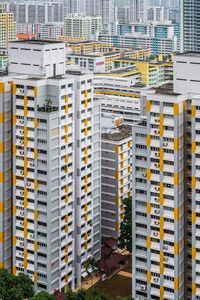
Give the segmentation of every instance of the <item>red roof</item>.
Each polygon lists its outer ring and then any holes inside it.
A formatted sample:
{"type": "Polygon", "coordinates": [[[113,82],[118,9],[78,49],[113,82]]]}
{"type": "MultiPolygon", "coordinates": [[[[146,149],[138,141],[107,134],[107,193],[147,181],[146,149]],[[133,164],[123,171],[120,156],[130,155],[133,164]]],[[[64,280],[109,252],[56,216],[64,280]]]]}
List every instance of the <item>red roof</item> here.
{"type": "Polygon", "coordinates": [[[106,246],[103,246],[101,249],[101,255],[103,258],[108,257],[109,257],[112,252],[112,249],[106,246]]]}
{"type": "Polygon", "coordinates": [[[102,271],[106,272],[107,273],[109,272],[120,263],[125,262],[126,258],[126,257],[122,255],[117,253],[112,253],[114,254],[110,257],[105,259],[101,259],[96,262],[97,267],[102,271]]]}
{"type": "Polygon", "coordinates": [[[111,237],[107,238],[104,240],[104,244],[110,248],[112,249],[117,246],[117,240],[115,238],[111,237]]]}

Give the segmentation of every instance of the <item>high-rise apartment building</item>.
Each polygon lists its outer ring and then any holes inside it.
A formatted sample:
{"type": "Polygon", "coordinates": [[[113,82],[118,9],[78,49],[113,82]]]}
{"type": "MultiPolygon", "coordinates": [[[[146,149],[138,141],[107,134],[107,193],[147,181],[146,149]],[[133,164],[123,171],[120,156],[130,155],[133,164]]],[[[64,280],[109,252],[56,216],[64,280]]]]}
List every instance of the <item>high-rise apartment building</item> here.
{"type": "MultiPolygon", "coordinates": [[[[93,102],[93,74],[76,71],[68,71],[65,75],[65,44],[61,42],[53,42],[30,40],[10,43],[9,50],[9,69],[12,76],[13,150],[12,164],[13,202],[12,238],[13,242],[12,253],[13,257],[13,273],[23,272],[31,276],[36,291],[45,290],[52,292],[56,289],[64,290],[68,287],[73,289],[81,284],[81,279],[85,269],[85,263],[91,257],[98,259],[100,255],[100,242],[101,238],[100,227],[101,164],[100,157],[100,101],[93,102]],[[16,65],[17,56],[21,58],[16,65]],[[41,67],[36,66],[37,62],[41,67]],[[33,59],[34,54],[37,59],[33,59]]],[[[8,164],[4,168],[5,176],[1,178],[9,179],[7,172],[8,164]]],[[[3,228],[6,238],[7,228],[10,223],[6,222],[3,228]]],[[[4,210],[8,210],[7,219],[10,206],[6,203],[4,210]]],[[[3,254],[6,260],[7,252],[4,250],[3,254]]],[[[8,248],[9,237],[5,241],[8,248]]],[[[4,197],[5,203],[8,198],[4,197]]]]}
{"type": "Polygon", "coordinates": [[[120,234],[120,228],[124,215],[124,207],[122,200],[130,197],[132,188],[131,184],[132,164],[131,158],[132,146],[132,130],[131,126],[124,125],[120,125],[121,119],[111,115],[101,119],[104,127],[107,119],[113,119],[115,126],[102,128],[101,152],[102,178],[101,203],[101,227],[102,237],[113,237],[117,239],[120,234]]]}
{"type": "Polygon", "coordinates": [[[180,0],[181,10],[181,52],[190,51],[200,51],[200,20],[199,16],[200,12],[200,4],[199,0],[182,0],[181,2],[180,0]]]}
{"type": "Polygon", "coordinates": [[[5,2],[6,11],[11,12],[12,12],[14,16],[14,20],[18,23],[31,24],[39,23],[54,22],[63,22],[64,17],[63,8],[63,2],[61,1],[47,2],[43,1],[40,3],[37,1],[30,2],[32,1],[24,2],[25,1],[20,2],[16,1],[18,2],[5,2]]]}
{"type": "Polygon", "coordinates": [[[173,93],[172,87],[165,86],[162,88],[148,92],[142,97],[143,105],[142,111],[146,118],[137,126],[133,127],[133,200],[133,237],[133,298],[144,297],[147,299],[183,299],[184,293],[184,153],[184,106],[185,96],[173,93]]]}
{"type": "Polygon", "coordinates": [[[11,171],[11,78],[0,73],[0,129],[1,127],[0,134],[0,193],[1,197],[0,204],[0,268],[6,268],[11,270],[11,245],[12,241],[11,224],[11,220],[12,216],[11,212],[12,208],[11,177],[12,176],[11,171]]]}
{"type": "Polygon", "coordinates": [[[87,39],[91,39],[95,37],[95,34],[99,33],[101,29],[102,25],[101,17],[95,16],[94,17],[90,16],[85,16],[81,14],[73,14],[65,18],[64,25],[64,35],[67,37],[83,38],[87,39]]]}
{"type": "Polygon", "coordinates": [[[146,21],[147,19],[147,6],[148,8],[147,2],[149,1],[145,0],[129,0],[130,14],[130,21],[133,22],[142,21],[146,21]]]}
{"type": "Polygon", "coordinates": [[[6,48],[8,47],[8,43],[16,39],[16,24],[14,20],[14,16],[13,13],[7,12],[4,4],[0,3],[0,48],[6,48]]]}
{"type": "Polygon", "coordinates": [[[141,123],[133,127],[133,200],[133,249],[133,297],[144,299],[198,299],[200,293],[199,274],[199,255],[200,251],[199,240],[199,173],[199,107],[200,57],[199,53],[193,52],[175,56],[174,65],[174,86],[168,84],[142,93],[141,102],[141,123]]]}
{"type": "Polygon", "coordinates": [[[102,21],[103,25],[107,25],[113,22],[114,20],[114,0],[101,0],[102,2],[102,14],[101,12],[102,21]]]}

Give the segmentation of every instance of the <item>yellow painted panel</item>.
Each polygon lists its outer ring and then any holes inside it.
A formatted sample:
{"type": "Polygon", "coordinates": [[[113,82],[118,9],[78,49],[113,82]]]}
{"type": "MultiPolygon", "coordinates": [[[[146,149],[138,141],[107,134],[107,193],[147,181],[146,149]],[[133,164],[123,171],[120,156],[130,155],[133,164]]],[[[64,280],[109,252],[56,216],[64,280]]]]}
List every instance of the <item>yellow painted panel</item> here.
{"type": "Polygon", "coordinates": [[[191,114],[192,118],[195,118],[196,114],[196,106],[192,105],[191,108],[191,114]]]}
{"type": "Polygon", "coordinates": [[[0,112],[0,123],[4,123],[4,113],[0,112]]]}
{"type": "Polygon", "coordinates": [[[26,106],[24,108],[24,116],[26,117],[28,114],[28,110],[26,106]]]}
{"type": "Polygon", "coordinates": [[[37,272],[34,272],[34,281],[36,284],[37,280],[37,272]]]}
{"type": "Polygon", "coordinates": [[[197,188],[196,187],[196,177],[194,176],[192,176],[192,179],[191,184],[193,189],[197,188]]]}
{"type": "Polygon", "coordinates": [[[68,95],[65,95],[65,102],[67,105],[68,101],[68,95]]]}
{"type": "Polygon", "coordinates": [[[164,183],[162,182],[160,182],[160,194],[162,195],[164,192],[164,183]]]}
{"type": "Polygon", "coordinates": [[[192,295],[196,296],[196,285],[193,281],[192,286],[192,295]]]}
{"type": "Polygon", "coordinates": [[[13,246],[16,246],[16,240],[17,242],[16,236],[13,236],[12,239],[13,246]]]}
{"type": "Polygon", "coordinates": [[[179,209],[178,208],[174,208],[174,220],[178,221],[177,220],[179,219],[179,209]]]}
{"type": "Polygon", "coordinates": [[[34,128],[37,128],[38,126],[38,122],[37,118],[34,118],[34,128]]]}
{"type": "Polygon", "coordinates": [[[88,153],[88,147],[85,147],[84,150],[84,154],[87,155],[88,153]]]}
{"type": "Polygon", "coordinates": [[[15,275],[16,275],[16,267],[14,265],[12,269],[12,274],[15,275]]]}
{"type": "Polygon", "coordinates": [[[174,173],[174,184],[176,187],[179,183],[179,174],[178,173],[174,173]]]}
{"type": "Polygon", "coordinates": [[[0,243],[3,243],[4,241],[4,232],[0,232],[0,243]]]}
{"type": "Polygon", "coordinates": [[[115,201],[116,205],[119,205],[120,203],[120,198],[118,197],[117,196],[115,201]]]}
{"type": "Polygon", "coordinates": [[[174,138],[174,151],[178,151],[179,149],[179,140],[176,138],[174,138]]]}
{"type": "Polygon", "coordinates": [[[12,116],[12,124],[15,125],[16,125],[16,115],[14,113],[12,116]]]}
{"type": "Polygon", "coordinates": [[[16,207],[17,206],[13,205],[13,215],[16,216],[16,207]]]}
{"type": "Polygon", "coordinates": [[[38,217],[38,213],[35,209],[34,214],[34,221],[37,221],[38,217]]]}
{"type": "Polygon", "coordinates": [[[65,195],[65,202],[67,205],[68,201],[68,195],[65,195]]]}
{"type": "Polygon", "coordinates": [[[174,103],[174,116],[178,116],[179,114],[179,104],[178,103],[174,103]]]}
{"type": "Polygon", "coordinates": [[[196,142],[194,141],[192,141],[191,145],[191,149],[192,153],[195,153],[196,151],[196,142]]]}
{"type": "Polygon", "coordinates": [[[38,187],[38,183],[37,179],[34,179],[34,189],[36,190],[38,187]]]}
{"type": "Polygon", "coordinates": [[[151,272],[149,271],[147,271],[147,283],[150,283],[151,281],[151,272]]]}
{"type": "Polygon", "coordinates": [[[164,217],[161,216],[160,219],[160,227],[163,227],[164,225],[164,217]]]}
{"type": "Polygon", "coordinates": [[[28,192],[28,190],[25,186],[24,191],[24,198],[27,198],[28,192]]]}
{"type": "Polygon", "coordinates": [[[175,255],[179,255],[179,244],[178,243],[174,243],[174,253],[175,255]]]}
{"type": "Polygon", "coordinates": [[[28,102],[27,96],[24,96],[24,106],[27,106],[28,102]]]}
{"type": "Polygon", "coordinates": [[[151,248],[151,237],[149,236],[147,236],[147,238],[146,242],[147,248],[151,248]]]}
{"type": "Polygon", "coordinates": [[[85,119],[84,121],[84,125],[87,126],[88,126],[88,119],[85,119]]]}
{"type": "Polygon", "coordinates": [[[146,102],[146,111],[149,112],[151,111],[151,102],[152,101],[148,100],[146,102]]]}
{"type": "Polygon", "coordinates": [[[4,202],[0,201],[0,213],[3,213],[4,211],[4,202]]]}
{"type": "Polygon", "coordinates": [[[160,240],[163,240],[164,238],[164,231],[163,227],[160,227],[160,240]]]}
{"type": "Polygon", "coordinates": [[[151,144],[151,137],[152,136],[148,135],[147,134],[146,141],[147,146],[150,146],[151,144]]]}
{"type": "Polygon", "coordinates": [[[88,102],[87,98],[84,102],[84,107],[87,108],[88,106],[88,102]]]}
{"type": "Polygon", "coordinates": [[[195,260],[196,258],[196,248],[194,247],[192,247],[192,259],[195,260]]]}
{"type": "Polygon", "coordinates": [[[68,133],[68,125],[65,125],[65,133],[68,133]]]}
{"type": "Polygon", "coordinates": [[[16,155],[16,145],[13,145],[13,155],[16,155]]]}
{"type": "Polygon", "coordinates": [[[160,125],[159,127],[160,137],[163,137],[164,133],[164,129],[163,125],[160,125]]]}
{"type": "Polygon", "coordinates": [[[177,290],[179,289],[179,279],[178,278],[174,278],[174,289],[177,290]]]}
{"type": "Polygon", "coordinates": [[[152,213],[151,212],[151,204],[152,203],[148,202],[146,208],[147,215],[148,214],[152,213]]]}
{"type": "Polygon", "coordinates": [[[86,127],[84,130],[84,135],[87,136],[88,135],[88,131],[86,127]]]}
{"type": "Polygon", "coordinates": [[[115,152],[118,153],[119,153],[119,145],[115,145],[115,152]]]}
{"type": "Polygon", "coordinates": [[[38,244],[37,241],[34,241],[34,252],[37,252],[38,248],[38,244]]]}
{"type": "Polygon", "coordinates": [[[146,173],[147,177],[147,180],[151,180],[151,169],[147,169],[146,173]]]}
{"type": "Polygon", "coordinates": [[[4,143],[0,143],[0,153],[3,153],[4,151],[4,143]]]}
{"type": "Polygon", "coordinates": [[[192,212],[192,224],[195,224],[196,222],[196,212],[192,212]]]}
{"type": "Polygon", "coordinates": [[[164,149],[162,148],[161,147],[159,151],[160,159],[163,159],[164,155],[164,149]]]}
{"type": "Polygon", "coordinates": [[[38,153],[37,149],[34,149],[34,159],[37,159],[38,155],[38,153]]]}
{"type": "Polygon", "coordinates": [[[160,195],[160,205],[164,205],[164,196],[162,195],[160,195]]]}
{"type": "Polygon", "coordinates": [[[37,97],[38,95],[38,89],[35,85],[34,87],[34,97],[37,97]]]}
{"type": "Polygon", "coordinates": [[[27,168],[28,162],[28,158],[26,157],[24,157],[24,168],[27,168]]]}
{"type": "Polygon", "coordinates": [[[164,120],[164,115],[160,113],[159,116],[160,124],[164,125],[163,124],[164,120]]]}
{"type": "Polygon", "coordinates": [[[0,269],[4,268],[4,264],[1,260],[0,263],[0,269]]]}
{"type": "Polygon", "coordinates": [[[4,82],[0,82],[0,94],[5,92],[5,83],[4,82]]]}
{"type": "Polygon", "coordinates": [[[13,95],[16,95],[16,84],[13,83],[12,86],[12,91],[13,95]]]}

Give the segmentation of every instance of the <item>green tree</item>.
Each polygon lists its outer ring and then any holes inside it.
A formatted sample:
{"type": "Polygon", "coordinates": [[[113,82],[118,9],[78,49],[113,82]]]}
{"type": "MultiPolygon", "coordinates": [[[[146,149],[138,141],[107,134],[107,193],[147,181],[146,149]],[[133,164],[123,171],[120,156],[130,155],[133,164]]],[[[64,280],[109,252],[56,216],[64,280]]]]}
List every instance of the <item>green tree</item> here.
{"type": "Polygon", "coordinates": [[[65,294],[65,300],[76,300],[77,298],[76,293],[69,289],[68,289],[66,293],[65,294]]]}
{"type": "Polygon", "coordinates": [[[122,249],[127,249],[131,254],[132,252],[132,198],[130,197],[131,198],[127,198],[122,201],[123,204],[125,209],[124,218],[121,224],[120,231],[120,236],[118,241],[119,243],[119,247],[122,249]]]}
{"type": "Polygon", "coordinates": [[[109,300],[109,297],[100,292],[98,289],[92,289],[88,295],[86,299],[87,300],[109,300]]]}
{"type": "Polygon", "coordinates": [[[23,298],[28,298],[28,299],[34,296],[34,293],[32,281],[27,275],[23,273],[20,273],[16,276],[17,286],[21,288],[23,292],[23,298]]]}
{"type": "Polygon", "coordinates": [[[30,299],[31,300],[56,300],[56,297],[53,295],[52,295],[45,291],[40,291],[42,292],[37,293],[35,296],[30,299]]]}
{"type": "Polygon", "coordinates": [[[22,273],[21,273],[16,276],[12,275],[8,271],[4,269],[0,269],[0,299],[3,300],[10,300],[12,299],[17,300],[21,300],[23,299],[32,297],[34,294],[32,282],[30,278],[26,275],[22,273]]]}

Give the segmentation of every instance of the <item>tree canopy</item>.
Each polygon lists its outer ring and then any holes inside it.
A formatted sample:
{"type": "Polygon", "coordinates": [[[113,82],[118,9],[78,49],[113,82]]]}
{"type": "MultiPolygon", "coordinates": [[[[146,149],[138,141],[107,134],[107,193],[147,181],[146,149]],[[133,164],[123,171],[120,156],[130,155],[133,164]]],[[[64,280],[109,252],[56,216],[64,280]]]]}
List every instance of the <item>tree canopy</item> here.
{"type": "MultiPolygon", "coordinates": [[[[19,273],[19,274],[15,276],[11,274],[5,269],[0,269],[0,300],[22,300],[26,299],[33,300],[56,300],[60,299],[67,300],[112,300],[109,296],[103,294],[100,290],[96,289],[92,289],[88,291],[81,289],[76,292],[69,290],[64,293],[57,291],[55,291],[54,295],[50,294],[46,291],[42,291],[34,295],[33,284],[31,280],[27,275],[23,273],[19,273]]],[[[120,297],[116,300],[131,300],[131,297],[120,297]]]]}
{"type": "Polygon", "coordinates": [[[53,295],[52,295],[45,291],[40,291],[42,292],[37,293],[35,296],[30,299],[31,300],[56,300],[56,297],[53,295]]]}
{"type": "Polygon", "coordinates": [[[0,299],[3,300],[8,300],[12,299],[19,300],[32,297],[34,295],[33,286],[31,279],[26,275],[22,273],[18,274],[20,275],[15,276],[11,274],[6,270],[4,269],[0,269],[0,299]]]}
{"type": "Polygon", "coordinates": [[[123,204],[125,209],[124,218],[121,224],[120,231],[120,236],[118,240],[119,242],[119,247],[122,249],[127,249],[131,254],[132,252],[132,198],[130,197],[131,198],[127,198],[122,201],[123,204]]]}

